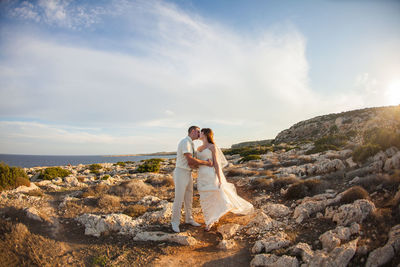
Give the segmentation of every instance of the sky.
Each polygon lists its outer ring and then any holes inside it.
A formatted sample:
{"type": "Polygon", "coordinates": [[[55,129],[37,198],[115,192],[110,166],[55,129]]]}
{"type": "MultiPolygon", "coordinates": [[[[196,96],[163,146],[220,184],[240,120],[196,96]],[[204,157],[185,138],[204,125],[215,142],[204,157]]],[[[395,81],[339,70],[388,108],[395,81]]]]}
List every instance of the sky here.
{"type": "Polygon", "coordinates": [[[187,134],[187,128],[192,125],[213,129],[217,145],[228,148],[235,143],[254,140],[272,139],[281,131],[300,121],[321,115],[362,108],[400,104],[400,0],[248,0],[182,0],[168,1],[146,0],[91,0],[87,1],[57,0],[18,1],[1,0],[0,8],[0,153],[10,154],[57,155],[101,155],[147,153],[176,150],[177,143],[187,134]]]}

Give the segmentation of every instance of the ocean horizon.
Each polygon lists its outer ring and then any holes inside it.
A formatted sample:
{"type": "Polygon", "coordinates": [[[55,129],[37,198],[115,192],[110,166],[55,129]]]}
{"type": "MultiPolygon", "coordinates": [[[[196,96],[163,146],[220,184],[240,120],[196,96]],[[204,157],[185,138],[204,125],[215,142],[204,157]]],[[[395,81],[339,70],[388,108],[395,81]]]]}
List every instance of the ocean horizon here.
{"type": "Polygon", "coordinates": [[[127,156],[121,155],[122,156],[116,155],[33,155],[11,154],[0,154],[0,161],[10,166],[15,166],[24,168],[39,167],[61,166],[72,165],[102,163],[113,163],[129,161],[140,161],[145,159],[154,158],[173,158],[177,156],[173,155],[131,155],[127,156]]]}

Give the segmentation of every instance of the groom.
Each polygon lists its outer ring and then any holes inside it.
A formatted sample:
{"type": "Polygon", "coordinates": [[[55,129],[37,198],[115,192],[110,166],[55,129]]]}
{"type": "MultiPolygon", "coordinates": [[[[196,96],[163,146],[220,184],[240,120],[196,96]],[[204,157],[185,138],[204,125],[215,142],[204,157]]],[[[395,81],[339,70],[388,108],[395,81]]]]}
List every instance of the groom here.
{"type": "Polygon", "coordinates": [[[178,145],[176,161],[176,167],[173,174],[175,187],[175,196],[172,211],[171,225],[174,232],[180,233],[179,225],[180,223],[182,202],[184,202],[185,212],[185,222],[194,226],[199,226],[201,225],[194,220],[192,214],[193,190],[193,181],[191,173],[192,169],[196,168],[200,165],[212,166],[212,162],[200,160],[195,158],[195,152],[193,140],[199,139],[200,133],[200,128],[196,126],[191,126],[188,130],[188,136],[181,140],[178,145]]]}

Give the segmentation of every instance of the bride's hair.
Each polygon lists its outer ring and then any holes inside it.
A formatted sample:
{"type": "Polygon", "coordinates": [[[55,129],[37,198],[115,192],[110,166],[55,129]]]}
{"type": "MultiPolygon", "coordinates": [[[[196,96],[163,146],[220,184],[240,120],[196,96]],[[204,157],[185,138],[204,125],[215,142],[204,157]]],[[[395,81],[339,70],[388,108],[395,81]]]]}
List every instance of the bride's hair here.
{"type": "Polygon", "coordinates": [[[213,131],[209,128],[205,128],[201,129],[201,132],[206,136],[209,143],[215,144],[214,140],[214,136],[213,131]]]}

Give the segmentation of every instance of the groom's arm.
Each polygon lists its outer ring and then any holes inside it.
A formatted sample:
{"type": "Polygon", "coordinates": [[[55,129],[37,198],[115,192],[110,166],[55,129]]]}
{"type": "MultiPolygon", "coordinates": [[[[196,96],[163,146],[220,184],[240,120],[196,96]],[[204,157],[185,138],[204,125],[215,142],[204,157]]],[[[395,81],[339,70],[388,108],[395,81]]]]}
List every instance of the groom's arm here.
{"type": "Polygon", "coordinates": [[[194,159],[191,153],[185,153],[184,155],[186,158],[190,167],[196,167],[200,165],[205,165],[211,167],[213,166],[213,164],[210,160],[206,161],[195,158],[194,159]]]}

